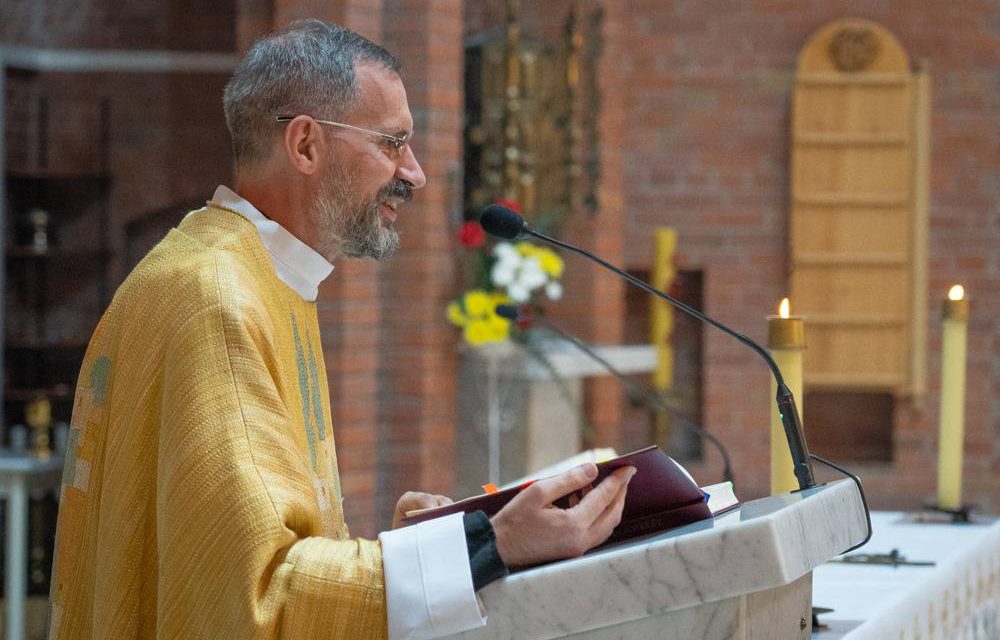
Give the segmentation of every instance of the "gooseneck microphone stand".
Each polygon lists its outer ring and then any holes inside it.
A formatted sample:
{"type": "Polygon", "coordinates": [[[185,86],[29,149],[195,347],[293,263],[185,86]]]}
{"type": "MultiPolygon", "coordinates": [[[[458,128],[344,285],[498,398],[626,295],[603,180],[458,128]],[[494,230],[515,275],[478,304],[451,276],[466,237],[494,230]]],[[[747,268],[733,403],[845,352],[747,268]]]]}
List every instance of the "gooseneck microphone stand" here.
{"type": "Polygon", "coordinates": [[[480,223],[484,230],[492,236],[507,240],[514,240],[530,236],[584,257],[615,273],[633,285],[668,302],[677,308],[733,337],[753,350],[766,362],[777,384],[776,400],[793,464],[793,471],[798,481],[800,491],[816,486],[810,460],[814,459],[850,477],[858,487],[868,523],[868,534],[863,541],[845,552],[854,550],[866,544],[872,535],[870,515],[864,491],[859,478],[841,467],[808,452],[799,416],[792,393],[785,383],[780,370],[766,349],[748,337],[735,331],[584,249],[569,244],[533,230],[519,214],[501,205],[489,205],[482,213],[480,223]]]}
{"type": "Polygon", "coordinates": [[[785,383],[780,370],[766,349],[748,337],[735,331],[686,304],[678,300],[595,255],[585,250],[533,230],[521,216],[511,210],[499,205],[491,205],[484,210],[480,222],[486,232],[504,239],[514,240],[528,235],[577,254],[597,263],[647,292],[665,300],[677,308],[735,338],[755,351],[768,365],[777,383],[776,401],[793,463],[793,469],[801,491],[816,486],[800,419],[792,393],[785,383]]]}

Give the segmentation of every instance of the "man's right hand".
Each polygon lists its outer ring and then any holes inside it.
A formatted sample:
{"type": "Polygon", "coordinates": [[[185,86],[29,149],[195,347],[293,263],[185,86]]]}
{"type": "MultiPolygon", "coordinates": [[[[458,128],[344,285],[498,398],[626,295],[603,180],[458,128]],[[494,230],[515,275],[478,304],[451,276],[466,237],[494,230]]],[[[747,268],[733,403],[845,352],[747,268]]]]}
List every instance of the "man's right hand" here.
{"type": "Polygon", "coordinates": [[[555,500],[578,491],[586,491],[598,474],[595,464],[587,463],[557,476],[538,481],[522,491],[490,520],[495,531],[498,554],[508,567],[513,568],[577,556],[605,541],[620,522],[627,486],[635,471],[634,467],[619,468],[590,490],[572,507],[564,509],[552,505],[555,500]]]}

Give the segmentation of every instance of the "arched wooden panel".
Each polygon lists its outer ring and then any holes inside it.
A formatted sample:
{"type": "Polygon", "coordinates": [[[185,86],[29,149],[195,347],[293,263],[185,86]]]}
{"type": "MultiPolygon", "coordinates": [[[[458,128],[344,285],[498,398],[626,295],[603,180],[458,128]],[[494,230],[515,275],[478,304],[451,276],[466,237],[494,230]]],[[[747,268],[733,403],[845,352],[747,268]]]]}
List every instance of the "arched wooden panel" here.
{"type": "Polygon", "coordinates": [[[872,389],[919,394],[923,389],[926,271],[926,160],[928,131],[926,77],[911,73],[909,58],[894,36],[874,22],[847,18],[824,26],[809,40],[800,55],[793,101],[791,140],[790,291],[794,311],[808,316],[810,338],[805,377],[806,385],[813,388],[872,389]]]}

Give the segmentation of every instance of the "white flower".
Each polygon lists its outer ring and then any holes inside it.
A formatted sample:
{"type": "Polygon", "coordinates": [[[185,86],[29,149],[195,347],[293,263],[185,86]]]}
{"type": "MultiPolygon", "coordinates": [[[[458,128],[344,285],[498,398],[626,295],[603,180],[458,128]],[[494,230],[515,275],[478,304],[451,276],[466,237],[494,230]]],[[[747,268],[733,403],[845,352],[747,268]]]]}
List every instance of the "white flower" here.
{"type": "Polygon", "coordinates": [[[556,281],[551,281],[546,285],[545,290],[547,297],[551,300],[556,301],[560,299],[563,293],[563,289],[560,283],[556,281]]]}
{"type": "Polygon", "coordinates": [[[541,266],[540,262],[534,257],[526,258],[522,263],[519,278],[520,283],[530,290],[534,290],[546,284],[548,278],[541,266]]]}
{"type": "Polygon", "coordinates": [[[497,261],[494,265],[491,271],[491,280],[496,286],[506,287],[513,283],[515,278],[516,273],[515,268],[508,263],[497,261]]]}
{"type": "Polygon", "coordinates": [[[520,263],[521,257],[516,248],[510,243],[501,242],[496,244],[493,250],[493,252],[499,261],[504,262],[520,263]]]}
{"type": "Polygon", "coordinates": [[[514,302],[521,303],[529,302],[531,291],[519,283],[513,283],[507,287],[507,294],[514,302]]]}
{"type": "Polygon", "coordinates": [[[521,303],[529,301],[534,291],[542,287],[546,287],[546,293],[550,299],[557,300],[562,294],[562,287],[555,281],[550,281],[549,275],[545,271],[540,260],[535,256],[524,256],[513,244],[502,242],[496,244],[493,251],[496,260],[490,272],[490,278],[494,285],[506,289],[507,294],[514,302],[521,303]]]}

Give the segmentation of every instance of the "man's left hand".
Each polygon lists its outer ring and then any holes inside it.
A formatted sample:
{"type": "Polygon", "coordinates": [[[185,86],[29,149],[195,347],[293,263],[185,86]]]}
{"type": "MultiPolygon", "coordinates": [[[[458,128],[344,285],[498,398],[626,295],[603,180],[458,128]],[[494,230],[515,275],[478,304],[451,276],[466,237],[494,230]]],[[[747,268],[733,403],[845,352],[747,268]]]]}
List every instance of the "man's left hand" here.
{"type": "Polygon", "coordinates": [[[454,501],[446,496],[438,495],[434,495],[421,492],[405,492],[397,502],[392,525],[393,529],[399,528],[405,515],[409,511],[438,507],[450,504],[454,501]]]}

